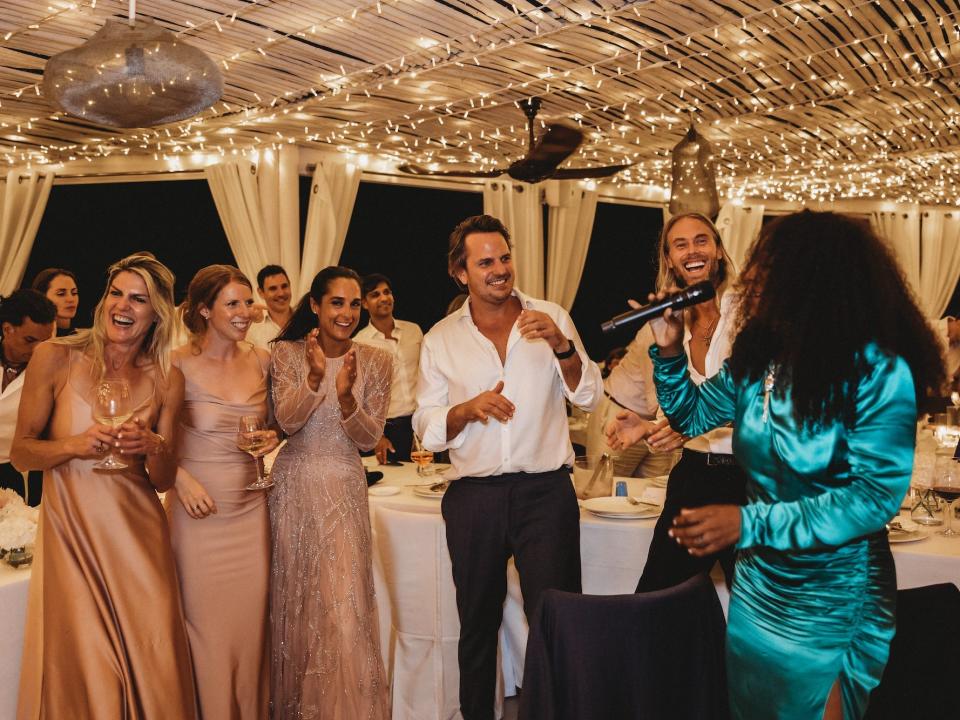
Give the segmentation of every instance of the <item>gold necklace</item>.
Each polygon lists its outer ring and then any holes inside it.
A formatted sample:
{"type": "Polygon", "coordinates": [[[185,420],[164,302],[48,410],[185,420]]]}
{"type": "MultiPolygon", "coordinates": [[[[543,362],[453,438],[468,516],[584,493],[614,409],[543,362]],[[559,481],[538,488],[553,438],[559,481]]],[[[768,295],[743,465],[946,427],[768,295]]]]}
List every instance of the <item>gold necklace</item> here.
{"type": "Polygon", "coordinates": [[[711,343],[713,335],[720,319],[720,315],[718,314],[709,327],[705,334],[700,334],[699,329],[695,324],[691,329],[691,332],[697,331],[696,336],[700,339],[709,347],[711,343]]]}

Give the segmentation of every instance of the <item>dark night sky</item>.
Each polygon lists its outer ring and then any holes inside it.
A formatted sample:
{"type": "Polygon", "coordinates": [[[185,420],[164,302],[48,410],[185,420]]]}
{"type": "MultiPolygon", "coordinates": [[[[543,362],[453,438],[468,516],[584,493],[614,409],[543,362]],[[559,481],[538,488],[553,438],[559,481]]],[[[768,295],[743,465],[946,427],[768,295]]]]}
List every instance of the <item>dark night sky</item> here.
{"type": "MultiPolygon", "coordinates": [[[[200,180],[53,186],[23,282],[26,286],[38,271],[49,266],[68,267],[78,274],[81,301],[76,324],[89,325],[92,310],[103,289],[106,267],[117,259],[138,250],[151,250],[177,275],[177,300],[181,299],[194,272],[209,263],[234,263],[206,181],[200,180]]],[[[380,271],[392,279],[397,300],[396,316],[417,322],[425,331],[442,316],[448,302],[458,291],[446,272],[446,246],[448,233],[464,217],[482,212],[482,194],[362,182],[340,262],[363,274],[380,271]]],[[[600,361],[611,348],[629,342],[630,330],[604,337],[599,328],[600,322],[624,310],[627,297],[643,299],[653,286],[656,262],[655,246],[662,224],[661,209],[600,203],[580,288],[571,313],[590,355],[600,361]]],[[[306,216],[310,179],[301,177],[301,217],[306,216]]],[[[951,313],[960,307],[960,294],[955,294],[950,306],[951,313]]]]}

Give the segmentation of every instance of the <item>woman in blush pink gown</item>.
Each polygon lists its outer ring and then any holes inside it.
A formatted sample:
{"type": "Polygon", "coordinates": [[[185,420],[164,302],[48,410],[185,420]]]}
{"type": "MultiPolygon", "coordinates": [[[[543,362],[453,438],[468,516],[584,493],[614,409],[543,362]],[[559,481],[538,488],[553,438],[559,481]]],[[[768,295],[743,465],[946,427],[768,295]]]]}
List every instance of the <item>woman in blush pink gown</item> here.
{"type": "Polygon", "coordinates": [[[183,391],[183,376],[168,364],[173,315],[173,274],[149,254],[136,254],[111,266],[107,289],[96,310],[93,329],[42,344],[36,350],[27,369],[11,460],[18,469],[44,470],[44,490],[34,570],[31,578],[17,720],[60,719],[192,720],[196,717],[195,694],[188,644],[167,524],[158,495],[173,483],[176,465],[170,448],[183,391]],[[135,414],[117,429],[92,421],[96,385],[105,378],[126,380],[135,414]],[[95,466],[110,445],[127,465],[123,470],[104,470],[95,466]]]}
{"type": "Polygon", "coordinates": [[[371,536],[366,481],[357,448],[372,450],[382,434],[389,398],[393,361],[384,350],[352,343],[350,337],[357,324],[360,310],[360,282],[353,270],[332,266],[320,272],[273,348],[271,374],[276,419],[289,437],[273,466],[274,489],[270,498],[273,550],[271,586],[272,656],[272,699],[274,720],[387,720],[390,716],[387,683],[382,660],[372,574],[371,536]]]}
{"type": "MultiPolygon", "coordinates": [[[[267,375],[270,354],[243,340],[251,321],[252,289],[246,277],[234,266],[215,265],[201,269],[191,281],[183,317],[192,340],[173,353],[173,363],[185,376],[185,390],[177,452],[179,466],[175,488],[166,498],[202,717],[206,720],[261,720],[269,714],[268,589],[270,532],[265,491],[245,489],[257,477],[254,459],[236,446],[240,417],[254,415],[267,420],[267,375]]],[[[264,430],[262,455],[278,445],[274,430],[264,430]]]]}

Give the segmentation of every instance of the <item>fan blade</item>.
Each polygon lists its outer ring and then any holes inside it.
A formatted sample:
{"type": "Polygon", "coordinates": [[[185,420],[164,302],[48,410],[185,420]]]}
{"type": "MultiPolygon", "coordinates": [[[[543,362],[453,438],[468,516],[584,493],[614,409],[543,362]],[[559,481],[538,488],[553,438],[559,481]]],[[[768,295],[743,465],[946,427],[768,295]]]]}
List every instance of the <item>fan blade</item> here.
{"type": "Polygon", "coordinates": [[[417,165],[409,164],[404,164],[397,167],[399,171],[414,175],[423,176],[469,177],[488,178],[492,178],[497,177],[503,174],[506,170],[498,169],[487,171],[453,170],[430,170],[417,165]]]}
{"type": "Polygon", "coordinates": [[[547,127],[546,131],[540,138],[524,160],[524,162],[557,167],[573,153],[579,146],[583,137],[582,133],[578,130],[569,126],[560,124],[554,124],[547,127]]]}
{"type": "Polygon", "coordinates": [[[520,181],[534,183],[552,177],[558,165],[565,161],[577,148],[582,140],[582,133],[576,129],[565,125],[555,124],[550,125],[526,157],[513,163],[507,171],[511,178],[520,181]]]}
{"type": "Polygon", "coordinates": [[[551,179],[581,179],[609,177],[631,166],[633,164],[623,164],[625,165],[608,166],[604,166],[589,168],[575,168],[559,169],[552,175],[551,179]]]}

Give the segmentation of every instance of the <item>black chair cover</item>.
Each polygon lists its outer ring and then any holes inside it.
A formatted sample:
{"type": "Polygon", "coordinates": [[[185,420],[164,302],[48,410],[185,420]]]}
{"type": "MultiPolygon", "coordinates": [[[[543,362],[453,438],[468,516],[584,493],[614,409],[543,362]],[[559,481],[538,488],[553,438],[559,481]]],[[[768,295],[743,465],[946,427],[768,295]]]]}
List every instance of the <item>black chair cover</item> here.
{"type": "Polygon", "coordinates": [[[960,687],[960,591],[954,584],[940,584],[897,592],[897,631],[891,646],[890,657],[880,684],[872,693],[865,720],[903,720],[907,718],[935,718],[960,717],[960,708],[950,693],[960,687]]]}
{"type": "Polygon", "coordinates": [[[666,590],[640,594],[608,596],[581,595],[553,590],[545,591],[530,630],[519,710],[520,720],[725,720],[729,717],[724,659],[725,620],[711,580],[704,574],[666,590]]]}

